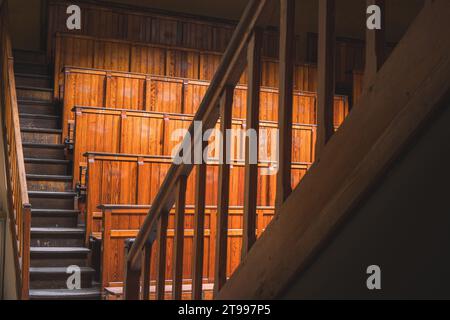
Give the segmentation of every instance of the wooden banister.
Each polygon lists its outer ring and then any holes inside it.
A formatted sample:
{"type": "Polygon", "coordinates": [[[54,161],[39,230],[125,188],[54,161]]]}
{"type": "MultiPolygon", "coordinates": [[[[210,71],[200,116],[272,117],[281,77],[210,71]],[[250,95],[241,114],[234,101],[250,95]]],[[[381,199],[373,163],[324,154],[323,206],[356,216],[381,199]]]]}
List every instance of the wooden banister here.
{"type": "Polygon", "coordinates": [[[18,292],[18,298],[27,300],[29,288],[30,232],[31,222],[31,206],[29,203],[21,136],[14,71],[14,63],[8,24],[8,2],[4,0],[0,8],[1,66],[1,76],[0,101],[2,114],[5,160],[8,195],[8,206],[11,223],[11,233],[17,241],[13,241],[13,245],[18,292]]]}
{"type": "MultiPolygon", "coordinates": [[[[219,113],[229,114],[228,121],[231,127],[231,110],[232,92],[246,66],[245,51],[255,28],[261,20],[265,10],[269,5],[273,5],[275,1],[257,0],[252,0],[248,4],[217,70],[193,120],[202,122],[203,130],[205,131],[214,127],[218,121],[219,113]],[[219,104],[224,96],[225,103],[219,104]],[[225,106],[230,110],[223,110],[225,106]]],[[[182,178],[188,176],[193,168],[192,164],[183,163],[179,165],[173,164],[170,168],[138,235],[127,256],[126,271],[126,281],[132,281],[134,284],[125,284],[125,287],[134,290],[139,290],[139,279],[131,275],[141,268],[141,252],[151,235],[156,233],[158,219],[160,224],[158,235],[160,239],[167,230],[167,225],[164,220],[168,218],[168,214],[175,201],[174,191],[182,178]]],[[[193,147],[197,144],[203,145],[203,133],[194,132],[194,122],[188,129],[189,134],[185,138],[186,145],[190,145],[193,154],[193,147]]],[[[157,298],[162,298],[164,285],[161,267],[165,268],[165,259],[161,259],[161,241],[159,247],[157,287],[157,298]]],[[[226,278],[226,273],[222,269],[219,277],[220,281],[215,281],[223,283],[226,278]]],[[[126,292],[126,297],[135,297],[139,292],[126,292]]],[[[225,265],[225,259],[218,263],[225,265]]],[[[226,123],[223,118],[221,123],[226,123]]],[[[224,250],[226,253],[226,241],[224,250]]]]}

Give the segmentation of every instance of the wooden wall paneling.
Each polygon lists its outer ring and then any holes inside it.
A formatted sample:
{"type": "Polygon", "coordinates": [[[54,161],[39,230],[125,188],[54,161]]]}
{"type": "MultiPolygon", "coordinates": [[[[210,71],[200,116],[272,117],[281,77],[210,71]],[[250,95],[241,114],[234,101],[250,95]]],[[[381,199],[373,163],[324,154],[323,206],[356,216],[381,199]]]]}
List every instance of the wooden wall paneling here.
{"type": "Polygon", "coordinates": [[[104,107],[105,91],[105,75],[101,73],[74,73],[66,69],[64,73],[65,75],[65,83],[64,87],[65,95],[62,113],[62,139],[64,140],[68,135],[68,121],[74,119],[72,111],[72,107],[79,105],[98,107],[104,107]]]}
{"type": "Polygon", "coordinates": [[[271,87],[275,88],[278,87],[279,83],[279,66],[278,61],[277,61],[266,59],[262,60],[262,74],[261,85],[265,87],[271,87]]]}
{"type": "Polygon", "coordinates": [[[312,124],[310,125],[316,124],[317,120],[317,113],[316,106],[317,98],[315,94],[301,93],[299,94],[295,93],[293,99],[293,123],[300,124],[312,124]]]}
{"type": "Polygon", "coordinates": [[[108,101],[104,106],[111,108],[129,109],[138,110],[145,110],[145,92],[144,94],[145,86],[145,79],[141,78],[134,77],[129,74],[122,74],[114,77],[109,77],[110,82],[108,87],[110,91],[107,93],[108,101]]]}
{"type": "Polygon", "coordinates": [[[166,52],[166,75],[172,77],[177,77],[191,79],[199,79],[199,53],[196,51],[192,51],[172,49],[168,49],[166,52]]]}
{"type": "Polygon", "coordinates": [[[182,107],[184,102],[183,101],[183,82],[181,79],[177,79],[158,77],[152,77],[148,83],[148,87],[146,96],[147,104],[147,111],[153,111],[165,113],[183,113],[182,107]]]}
{"type": "Polygon", "coordinates": [[[131,13],[127,13],[127,18],[126,39],[131,41],[146,42],[150,42],[152,35],[152,18],[148,16],[137,14],[131,13]]]}
{"type": "Polygon", "coordinates": [[[95,53],[94,56],[93,68],[110,70],[117,71],[130,71],[130,65],[131,43],[127,42],[119,41],[106,41],[96,40],[94,46],[95,53]]]}
{"type": "Polygon", "coordinates": [[[197,111],[197,109],[202,101],[207,89],[208,89],[209,83],[205,82],[197,81],[186,81],[184,87],[184,100],[183,104],[184,108],[184,113],[191,114],[195,114],[197,111]]]}
{"type": "Polygon", "coordinates": [[[181,22],[175,19],[162,17],[163,16],[159,16],[152,19],[152,25],[151,29],[152,33],[151,42],[156,44],[160,44],[176,46],[176,45],[180,44],[181,36],[178,31],[181,30],[181,22]]]}
{"type": "Polygon", "coordinates": [[[298,91],[313,92],[317,92],[317,66],[309,64],[298,64],[294,66],[294,89],[298,91]]]}
{"type": "Polygon", "coordinates": [[[154,75],[166,75],[166,70],[165,66],[166,64],[166,52],[165,48],[159,47],[155,47],[144,45],[133,44],[131,47],[130,67],[130,71],[133,72],[149,74],[154,75]]]}
{"type": "Polygon", "coordinates": [[[204,23],[200,23],[190,22],[185,21],[181,23],[182,32],[181,39],[181,46],[183,47],[192,48],[204,51],[211,51],[213,48],[213,29],[212,25],[204,23]]]}
{"type": "Polygon", "coordinates": [[[175,152],[176,152],[180,144],[183,140],[186,133],[192,121],[192,117],[178,116],[174,116],[170,117],[166,116],[164,119],[164,128],[163,147],[162,154],[166,156],[171,156],[175,152]]]}
{"type": "Polygon", "coordinates": [[[116,112],[109,110],[92,110],[77,108],[75,108],[75,133],[73,159],[73,167],[74,187],[79,180],[79,166],[82,161],[84,153],[88,151],[107,152],[119,152],[119,147],[120,119],[116,112]]]}
{"type": "Polygon", "coordinates": [[[199,59],[199,79],[202,80],[211,81],[219,65],[222,55],[218,54],[200,52],[199,59]]]}

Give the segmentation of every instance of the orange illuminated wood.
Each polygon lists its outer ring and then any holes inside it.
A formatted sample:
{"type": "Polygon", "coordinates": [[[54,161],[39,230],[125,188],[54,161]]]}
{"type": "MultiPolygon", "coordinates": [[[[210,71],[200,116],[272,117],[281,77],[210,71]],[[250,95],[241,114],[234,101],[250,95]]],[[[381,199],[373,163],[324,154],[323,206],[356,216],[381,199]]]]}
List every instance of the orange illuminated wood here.
{"type": "Polygon", "coordinates": [[[276,199],[276,207],[279,209],[291,192],[291,174],[292,150],[292,130],[291,130],[293,119],[293,94],[294,84],[293,80],[294,60],[295,16],[295,0],[280,0],[280,31],[279,76],[280,80],[279,89],[278,125],[279,129],[279,154],[277,178],[276,199]]]}
{"type": "Polygon", "coordinates": [[[335,0],[319,0],[319,30],[318,41],[319,45],[318,50],[318,109],[317,131],[316,154],[316,159],[318,159],[324,147],[334,132],[333,122],[334,116],[333,103],[335,87],[335,0]]]}
{"type": "Polygon", "coordinates": [[[227,147],[228,141],[227,130],[231,128],[232,117],[233,87],[229,86],[225,88],[220,105],[220,131],[222,135],[222,140],[220,154],[220,158],[222,162],[219,167],[218,203],[216,235],[215,260],[214,292],[217,293],[226,281],[227,242],[228,219],[230,179],[229,151],[227,147]]]}
{"type": "Polygon", "coordinates": [[[258,181],[259,128],[261,71],[261,51],[262,35],[261,30],[255,29],[247,49],[247,58],[248,66],[247,70],[248,76],[247,111],[247,118],[245,130],[250,130],[250,134],[247,134],[245,144],[245,170],[244,193],[244,216],[243,227],[244,233],[242,245],[242,257],[244,257],[250,249],[256,239],[256,216],[258,181]]]}
{"type": "Polygon", "coordinates": [[[172,296],[173,300],[181,300],[182,286],[183,260],[184,244],[184,228],[185,214],[186,198],[186,194],[187,176],[181,176],[178,183],[176,204],[175,205],[176,210],[175,215],[175,227],[174,225],[175,234],[173,248],[173,261],[172,265],[173,269],[173,277],[172,275],[173,285],[172,296]]]}

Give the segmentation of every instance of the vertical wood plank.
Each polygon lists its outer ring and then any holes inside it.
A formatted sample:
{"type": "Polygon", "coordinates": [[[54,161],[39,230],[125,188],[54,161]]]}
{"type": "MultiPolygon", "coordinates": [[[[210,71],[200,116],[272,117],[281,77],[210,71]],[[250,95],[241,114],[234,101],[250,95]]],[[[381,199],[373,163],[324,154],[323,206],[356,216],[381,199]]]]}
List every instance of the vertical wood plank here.
{"type": "Polygon", "coordinates": [[[160,218],[158,225],[157,232],[157,238],[158,242],[156,264],[156,300],[164,300],[165,294],[165,285],[166,263],[166,252],[167,232],[168,220],[169,212],[162,212],[160,218]]]}
{"type": "Polygon", "coordinates": [[[147,242],[143,250],[143,260],[142,258],[143,263],[142,272],[143,272],[142,279],[143,277],[142,286],[143,286],[142,291],[142,299],[145,300],[149,300],[150,298],[150,276],[151,260],[152,242],[148,241],[150,242],[147,242]]]}
{"type": "Polygon", "coordinates": [[[372,5],[376,5],[380,7],[381,11],[381,29],[369,30],[367,27],[366,32],[366,38],[365,61],[364,82],[364,86],[366,89],[370,85],[374,78],[377,73],[385,62],[386,35],[385,18],[385,0],[367,0],[367,7],[372,5]]]}
{"type": "Polygon", "coordinates": [[[280,0],[280,29],[279,62],[279,99],[278,116],[279,138],[279,150],[276,195],[276,207],[279,209],[291,192],[291,172],[292,150],[292,130],[293,98],[294,76],[295,24],[295,0],[280,0]]]}
{"type": "Polygon", "coordinates": [[[214,266],[215,270],[214,285],[214,295],[216,295],[226,282],[227,250],[228,211],[229,203],[230,164],[225,160],[229,157],[227,147],[228,141],[226,133],[226,130],[231,128],[232,120],[232,109],[234,89],[233,87],[226,87],[221,100],[220,111],[220,127],[222,135],[222,141],[220,151],[220,159],[222,160],[219,166],[218,206],[217,215],[215,253],[215,262],[214,266]]]}
{"type": "Polygon", "coordinates": [[[245,145],[245,171],[244,194],[243,236],[242,243],[242,259],[247,254],[256,239],[256,214],[258,181],[258,167],[259,117],[260,95],[261,73],[261,65],[262,32],[258,29],[255,29],[249,43],[247,55],[248,65],[248,86],[247,101],[246,124],[247,130],[254,130],[257,141],[250,141],[251,136],[247,135],[245,145]],[[256,144],[255,149],[250,143],[256,144]]]}
{"type": "Polygon", "coordinates": [[[335,65],[335,0],[319,0],[319,24],[318,47],[318,109],[317,130],[316,153],[316,159],[319,159],[320,154],[328,140],[330,139],[334,131],[333,123],[334,115],[333,105],[334,101],[335,65]]]}
{"type": "Polygon", "coordinates": [[[176,199],[175,225],[174,227],[175,231],[173,247],[173,261],[172,265],[173,271],[172,282],[173,280],[172,292],[172,296],[173,300],[181,300],[182,292],[182,279],[183,263],[184,241],[184,226],[185,210],[186,198],[187,176],[181,176],[178,182],[177,198],[176,199]]]}
{"type": "Polygon", "coordinates": [[[195,205],[194,228],[193,253],[192,262],[192,300],[200,300],[202,297],[203,261],[204,251],[205,205],[206,189],[206,172],[207,168],[206,163],[203,162],[197,166],[195,188],[195,205]]]}
{"type": "Polygon", "coordinates": [[[130,249],[133,243],[134,239],[127,239],[125,241],[124,254],[125,268],[124,291],[124,300],[139,300],[140,292],[140,280],[141,270],[137,268],[137,270],[130,268],[127,257],[130,249]]]}

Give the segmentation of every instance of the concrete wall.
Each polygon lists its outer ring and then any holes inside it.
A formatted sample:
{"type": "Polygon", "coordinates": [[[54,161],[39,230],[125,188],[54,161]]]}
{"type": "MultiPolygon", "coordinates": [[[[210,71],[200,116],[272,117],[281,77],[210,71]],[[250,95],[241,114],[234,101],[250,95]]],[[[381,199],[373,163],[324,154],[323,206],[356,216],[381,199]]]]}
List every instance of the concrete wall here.
{"type": "Polygon", "coordinates": [[[334,299],[357,298],[361,299],[402,298],[450,298],[450,200],[448,192],[450,177],[450,149],[448,143],[450,136],[450,108],[447,107],[441,116],[419,140],[417,144],[390,172],[388,176],[354,214],[349,221],[306,271],[299,276],[281,298],[288,299],[334,299]],[[379,265],[381,269],[381,291],[368,291],[366,284],[367,277],[366,268],[370,265],[379,265]]]}

